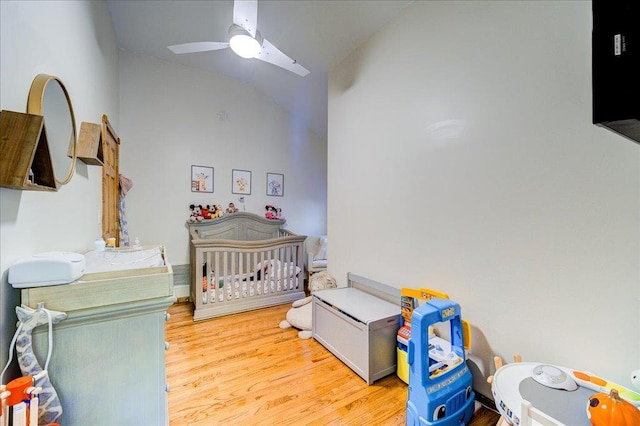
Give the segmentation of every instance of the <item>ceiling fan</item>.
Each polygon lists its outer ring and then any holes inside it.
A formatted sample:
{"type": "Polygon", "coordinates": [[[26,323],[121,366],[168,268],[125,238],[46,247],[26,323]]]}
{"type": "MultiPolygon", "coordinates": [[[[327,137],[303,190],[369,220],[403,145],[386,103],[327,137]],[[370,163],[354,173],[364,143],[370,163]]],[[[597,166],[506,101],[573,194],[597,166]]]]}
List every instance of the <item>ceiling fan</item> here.
{"type": "Polygon", "coordinates": [[[229,42],[196,42],[173,45],[167,47],[172,51],[177,54],[211,51],[224,49],[230,47],[238,55],[244,58],[255,58],[280,67],[304,77],[311,72],[290,58],[267,40],[263,38],[257,28],[257,0],[235,0],[233,8],[233,22],[228,31],[229,42]]]}

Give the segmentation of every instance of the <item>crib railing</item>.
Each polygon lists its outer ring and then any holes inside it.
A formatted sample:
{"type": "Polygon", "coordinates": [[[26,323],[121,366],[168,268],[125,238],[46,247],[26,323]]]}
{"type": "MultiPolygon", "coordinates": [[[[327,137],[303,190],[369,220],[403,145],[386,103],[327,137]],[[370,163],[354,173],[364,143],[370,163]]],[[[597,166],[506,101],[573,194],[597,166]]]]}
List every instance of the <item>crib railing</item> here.
{"type": "Polygon", "coordinates": [[[191,239],[191,274],[192,278],[191,297],[194,304],[194,320],[214,317],[291,302],[304,297],[303,247],[306,236],[299,236],[283,229],[281,237],[257,241],[247,241],[212,239],[191,239]]]}

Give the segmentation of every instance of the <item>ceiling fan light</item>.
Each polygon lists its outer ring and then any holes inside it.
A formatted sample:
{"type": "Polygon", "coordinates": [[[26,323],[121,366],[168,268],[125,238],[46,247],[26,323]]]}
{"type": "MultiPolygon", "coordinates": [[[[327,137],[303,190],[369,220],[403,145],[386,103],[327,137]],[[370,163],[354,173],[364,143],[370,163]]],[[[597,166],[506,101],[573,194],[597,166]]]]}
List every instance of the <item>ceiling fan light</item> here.
{"type": "Polygon", "coordinates": [[[232,36],[229,42],[230,48],[238,55],[244,58],[254,58],[260,53],[261,49],[260,43],[254,38],[249,35],[245,34],[237,34],[232,36]]]}

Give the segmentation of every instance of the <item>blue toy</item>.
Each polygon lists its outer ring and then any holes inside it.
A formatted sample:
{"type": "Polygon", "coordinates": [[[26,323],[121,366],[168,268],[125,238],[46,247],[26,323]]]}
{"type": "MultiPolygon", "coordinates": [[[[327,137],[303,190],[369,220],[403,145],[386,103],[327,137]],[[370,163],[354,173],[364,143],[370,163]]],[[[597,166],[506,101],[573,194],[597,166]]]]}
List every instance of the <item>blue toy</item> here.
{"type": "MultiPolygon", "coordinates": [[[[413,312],[418,306],[418,301],[421,300],[425,301],[434,298],[449,299],[448,294],[427,288],[416,289],[403,287],[401,290],[401,312],[400,327],[397,333],[397,374],[399,378],[408,384],[409,380],[408,351],[408,342],[411,336],[411,319],[413,312]]],[[[466,340],[465,342],[465,348],[467,348],[466,340]]]]}
{"type": "Polygon", "coordinates": [[[466,363],[463,323],[459,304],[449,300],[434,298],[414,310],[411,321],[411,337],[408,343],[409,385],[406,419],[406,424],[410,426],[436,425],[457,426],[469,423],[473,415],[475,394],[472,388],[472,375],[466,363]],[[450,342],[439,337],[429,337],[429,326],[437,322],[450,322],[450,342]]]}

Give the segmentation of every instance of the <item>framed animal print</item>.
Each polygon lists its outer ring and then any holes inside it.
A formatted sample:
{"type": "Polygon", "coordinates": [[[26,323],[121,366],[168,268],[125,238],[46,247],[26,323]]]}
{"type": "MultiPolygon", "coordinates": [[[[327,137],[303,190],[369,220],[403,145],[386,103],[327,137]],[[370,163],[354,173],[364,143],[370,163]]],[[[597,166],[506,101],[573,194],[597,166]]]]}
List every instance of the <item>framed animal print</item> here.
{"type": "Polygon", "coordinates": [[[199,192],[214,193],[214,188],[213,183],[214,167],[210,167],[191,165],[191,192],[199,192]]]}
{"type": "Polygon", "coordinates": [[[282,197],[284,194],[284,174],[273,173],[267,172],[267,181],[266,196],[278,196],[282,197]]]}
{"type": "Polygon", "coordinates": [[[251,195],[251,171],[232,169],[232,193],[236,194],[251,195]]]}

